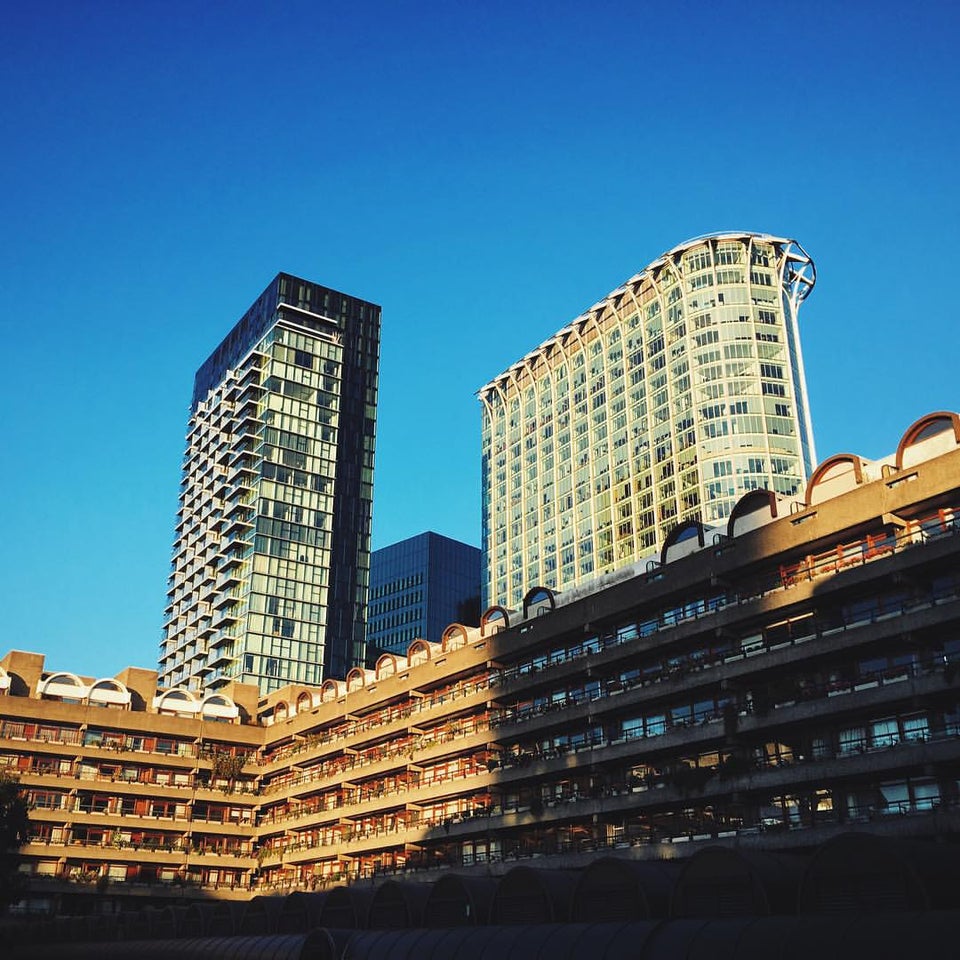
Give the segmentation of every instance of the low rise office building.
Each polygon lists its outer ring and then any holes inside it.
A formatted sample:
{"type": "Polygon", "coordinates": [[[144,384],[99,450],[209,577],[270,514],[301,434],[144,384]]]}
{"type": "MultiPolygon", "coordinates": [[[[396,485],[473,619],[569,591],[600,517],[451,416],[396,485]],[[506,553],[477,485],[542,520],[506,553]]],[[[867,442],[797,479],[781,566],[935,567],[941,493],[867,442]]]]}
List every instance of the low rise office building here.
{"type": "Polygon", "coordinates": [[[446,627],[452,622],[475,625],[479,622],[481,553],[477,547],[428,531],[378,549],[371,554],[370,595],[367,618],[368,663],[384,652],[405,653],[414,639],[439,639],[446,627]]]}

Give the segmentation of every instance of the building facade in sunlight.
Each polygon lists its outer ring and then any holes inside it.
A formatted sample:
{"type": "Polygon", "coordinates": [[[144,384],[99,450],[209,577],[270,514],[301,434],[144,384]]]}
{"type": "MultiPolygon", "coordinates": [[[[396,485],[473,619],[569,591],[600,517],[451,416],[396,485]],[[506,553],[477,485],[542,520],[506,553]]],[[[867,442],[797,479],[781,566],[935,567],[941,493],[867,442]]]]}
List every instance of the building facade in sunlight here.
{"type": "Polygon", "coordinates": [[[911,424],[891,455],[877,462],[842,454],[820,464],[796,498],[759,490],[744,493],[718,529],[691,519],[660,544],[659,564],[561,593],[535,586],[517,609],[489,608],[475,628],[450,623],[437,643],[422,639],[321,685],[291,684],[260,697],[255,686],[235,683],[209,693],[158,687],[156,672],[129,668],[111,679],[47,670],[42,656],[13,650],[0,660],[0,772],[15,774],[31,808],[29,840],[20,851],[31,910],[69,914],[117,911],[123,902],[167,904],[208,896],[247,899],[256,893],[310,890],[385,875],[427,879],[462,870],[488,877],[503,864],[537,858],[537,867],[582,867],[604,854],[662,863],[723,842],[739,850],[808,851],[849,829],[950,848],[960,836],[960,415],[939,411],[911,424]]]}
{"type": "Polygon", "coordinates": [[[484,603],[515,606],[534,584],[562,590],[651,554],[676,524],[695,517],[708,524],[725,519],[742,493],[763,487],[785,497],[795,494],[809,476],[815,457],[797,322],[798,308],[815,284],[813,261],[795,241],[754,233],[724,233],[692,240],[667,252],[481,389],[484,603]]]}
{"type": "Polygon", "coordinates": [[[264,692],[293,682],[318,683],[326,676],[343,676],[353,664],[363,662],[378,379],[380,307],[281,272],[197,372],[192,401],[164,633],[159,660],[161,685],[214,689],[232,681],[255,684],[264,692]]]}

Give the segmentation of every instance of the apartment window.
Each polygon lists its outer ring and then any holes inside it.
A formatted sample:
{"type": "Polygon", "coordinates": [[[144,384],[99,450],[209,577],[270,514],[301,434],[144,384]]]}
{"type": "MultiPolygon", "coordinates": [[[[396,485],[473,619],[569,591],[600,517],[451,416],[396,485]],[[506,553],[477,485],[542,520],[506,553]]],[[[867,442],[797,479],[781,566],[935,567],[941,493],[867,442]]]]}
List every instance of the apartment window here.
{"type": "Polygon", "coordinates": [[[838,743],[838,752],[841,756],[861,752],[866,749],[867,743],[866,730],[862,727],[845,728],[840,731],[838,743]]]}
{"type": "Polygon", "coordinates": [[[871,726],[871,742],[874,747],[891,747],[900,742],[899,729],[896,718],[874,721],[871,726]]]}
{"type": "Polygon", "coordinates": [[[902,722],[903,730],[903,738],[907,741],[921,741],[929,739],[929,726],[927,717],[924,715],[914,715],[916,716],[905,717],[902,722]]]}

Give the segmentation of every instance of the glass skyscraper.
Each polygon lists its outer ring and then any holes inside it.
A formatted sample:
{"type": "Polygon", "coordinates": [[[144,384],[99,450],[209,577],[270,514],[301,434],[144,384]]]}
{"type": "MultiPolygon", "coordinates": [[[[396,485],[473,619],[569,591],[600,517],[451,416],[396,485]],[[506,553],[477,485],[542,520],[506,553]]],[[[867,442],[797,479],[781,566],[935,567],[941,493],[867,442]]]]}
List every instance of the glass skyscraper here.
{"type": "Polygon", "coordinates": [[[265,692],[292,682],[319,684],[325,676],[341,677],[364,658],[379,355],[380,307],[281,272],[196,373],[159,667],[162,684],[214,689],[232,680],[256,684],[265,692]]]}
{"type": "Polygon", "coordinates": [[[439,642],[445,629],[452,623],[478,626],[480,610],[481,553],[478,548],[432,532],[426,532],[374,551],[371,560],[370,593],[367,628],[367,640],[369,649],[406,655],[409,645],[418,638],[439,642]]]}
{"type": "Polygon", "coordinates": [[[815,283],[814,263],[796,241],[753,233],[724,233],[698,238],[670,250],[481,389],[484,605],[519,606],[526,591],[538,585],[564,589],[653,553],[676,524],[695,517],[708,524],[723,521],[744,491],[764,487],[787,497],[798,492],[811,472],[815,457],[797,323],[798,308],[815,283]]]}

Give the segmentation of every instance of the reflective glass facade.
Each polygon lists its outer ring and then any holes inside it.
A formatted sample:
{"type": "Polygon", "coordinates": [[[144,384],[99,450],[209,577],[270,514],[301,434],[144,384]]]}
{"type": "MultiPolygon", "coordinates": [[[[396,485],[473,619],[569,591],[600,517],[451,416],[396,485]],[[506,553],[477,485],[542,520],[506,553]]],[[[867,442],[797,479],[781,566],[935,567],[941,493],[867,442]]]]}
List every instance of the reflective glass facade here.
{"type": "Polygon", "coordinates": [[[418,638],[438,642],[451,622],[474,626],[478,623],[481,568],[481,551],[477,548],[430,531],[374,551],[371,558],[370,595],[367,629],[368,648],[405,655],[411,643],[418,638]]]}
{"type": "Polygon", "coordinates": [[[795,241],[765,235],[730,232],[699,238],[674,248],[481,389],[484,586],[484,607],[497,603],[518,608],[526,591],[539,584],[562,590],[653,553],[673,526],[696,517],[708,523],[724,520],[739,497],[748,490],[766,487],[782,495],[795,495],[810,474],[815,458],[797,324],[798,307],[816,282],[813,262],[795,241]]]}
{"type": "Polygon", "coordinates": [[[292,682],[319,683],[327,676],[343,677],[353,664],[363,662],[377,398],[380,307],[285,274],[279,275],[197,373],[181,485],[180,505],[159,667],[163,686],[217,687],[233,680],[256,684],[265,692],[292,682]]]}

